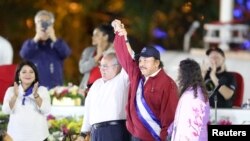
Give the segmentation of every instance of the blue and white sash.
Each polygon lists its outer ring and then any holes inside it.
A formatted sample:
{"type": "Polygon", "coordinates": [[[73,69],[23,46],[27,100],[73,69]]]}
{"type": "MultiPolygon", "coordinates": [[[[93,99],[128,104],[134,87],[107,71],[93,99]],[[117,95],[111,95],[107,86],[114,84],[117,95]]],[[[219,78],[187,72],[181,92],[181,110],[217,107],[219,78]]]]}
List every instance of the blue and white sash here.
{"type": "Polygon", "coordinates": [[[149,131],[156,141],[161,141],[160,136],[161,129],[161,125],[159,119],[157,119],[153,112],[152,112],[150,108],[146,102],[144,98],[144,92],[143,85],[144,87],[144,82],[141,78],[137,89],[136,96],[135,104],[136,106],[136,111],[138,115],[139,118],[143,124],[149,131]]]}

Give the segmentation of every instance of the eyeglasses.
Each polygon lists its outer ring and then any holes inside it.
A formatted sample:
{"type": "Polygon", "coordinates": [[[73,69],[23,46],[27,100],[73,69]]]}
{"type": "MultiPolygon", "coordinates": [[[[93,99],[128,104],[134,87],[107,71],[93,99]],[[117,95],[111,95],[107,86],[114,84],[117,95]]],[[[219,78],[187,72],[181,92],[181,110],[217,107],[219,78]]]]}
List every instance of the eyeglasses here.
{"type": "Polygon", "coordinates": [[[107,65],[99,65],[99,69],[107,69],[114,66],[118,65],[119,64],[114,64],[109,66],[107,65]]]}

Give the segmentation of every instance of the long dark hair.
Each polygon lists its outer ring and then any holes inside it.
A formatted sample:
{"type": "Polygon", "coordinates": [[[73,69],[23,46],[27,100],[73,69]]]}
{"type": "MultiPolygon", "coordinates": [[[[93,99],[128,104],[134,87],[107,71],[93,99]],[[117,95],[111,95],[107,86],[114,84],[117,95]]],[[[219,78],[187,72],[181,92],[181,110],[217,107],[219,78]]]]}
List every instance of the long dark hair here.
{"type": "Polygon", "coordinates": [[[194,96],[197,97],[198,89],[199,88],[201,88],[201,90],[205,98],[205,101],[209,100],[208,99],[208,94],[206,90],[205,83],[204,85],[204,80],[202,76],[200,65],[195,61],[191,59],[187,58],[189,59],[182,60],[179,65],[179,70],[178,81],[180,92],[180,96],[189,88],[193,88],[194,92],[194,96]]]}
{"type": "Polygon", "coordinates": [[[112,43],[114,39],[115,36],[113,28],[111,25],[111,24],[104,23],[100,25],[96,28],[99,29],[104,35],[107,34],[108,36],[108,42],[112,43]]]}
{"type": "Polygon", "coordinates": [[[18,65],[18,66],[16,70],[15,77],[15,82],[19,85],[20,84],[20,80],[19,77],[21,69],[26,65],[32,68],[35,74],[35,78],[34,82],[32,82],[31,86],[35,84],[37,82],[39,82],[38,71],[36,65],[29,61],[24,61],[22,62],[18,65]]]}

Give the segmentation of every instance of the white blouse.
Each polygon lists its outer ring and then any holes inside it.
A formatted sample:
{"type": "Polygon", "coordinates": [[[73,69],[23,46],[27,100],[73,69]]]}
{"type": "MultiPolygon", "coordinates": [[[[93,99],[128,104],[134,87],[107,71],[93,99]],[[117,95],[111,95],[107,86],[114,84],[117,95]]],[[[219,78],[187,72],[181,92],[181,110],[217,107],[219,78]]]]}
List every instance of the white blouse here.
{"type": "Polygon", "coordinates": [[[15,141],[42,141],[48,137],[49,135],[47,119],[47,115],[48,115],[51,109],[51,105],[50,96],[46,87],[40,86],[39,85],[38,92],[37,92],[42,100],[41,108],[40,106],[39,108],[35,101],[33,94],[30,95],[25,98],[25,103],[23,106],[22,103],[24,92],[24,91],[21,85],[19,87],[19,94],[17,98],[16,102],[13,108],[11,109],[9,105],[11,98],[14,94],[14,87],[9,87],[6,92],[5,95],[3,104],[2,109],[3,112],[10,115],[7,132],[12,138],[15,141]]]}

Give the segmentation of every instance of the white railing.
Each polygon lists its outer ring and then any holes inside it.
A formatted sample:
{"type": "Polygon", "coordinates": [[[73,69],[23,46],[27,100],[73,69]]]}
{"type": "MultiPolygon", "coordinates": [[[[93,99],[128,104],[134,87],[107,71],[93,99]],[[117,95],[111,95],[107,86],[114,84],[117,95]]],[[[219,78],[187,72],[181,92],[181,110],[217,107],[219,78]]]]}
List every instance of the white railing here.
{"type": "Polygon", "coordinates": [[[221,23],[217,24],[205,24],[204,26],[204,30],[206,30],[206,33],[203,39],[205,44],[205,47],[208,48],[210,43],[224,44],[229,45],[229,43],[233,43],[240,44],[247,40],[248,35],[249,31],[249,26],[244,24],[230,24],[228,23],[224,24],[221,23]]]}

